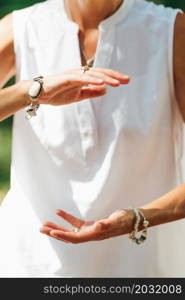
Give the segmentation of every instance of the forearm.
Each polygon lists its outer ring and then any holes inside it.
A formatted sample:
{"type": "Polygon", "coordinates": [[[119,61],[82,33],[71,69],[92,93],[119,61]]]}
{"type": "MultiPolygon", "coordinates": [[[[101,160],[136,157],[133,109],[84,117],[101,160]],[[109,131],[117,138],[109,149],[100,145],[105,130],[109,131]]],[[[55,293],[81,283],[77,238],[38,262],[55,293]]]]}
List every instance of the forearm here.
{"type": "Polygon", "coordinates": [[[1,89],[0,92],[0,121],[1,121],[14,114],[18,111],[28,106],[30,102],[28,92],[31,82],[29,81],[21,81],[9,87],[1,89]]]}
{"type": "Polygon", "coordinates": [[[182,184],[182,185],[176,188],[158,199],[148,204],[141,207],[141,209],[145,215],[148,220],[149,220],[150,226],[153,226],[162,224],[174,221],[185,217],[185,184],[182,184]]]}

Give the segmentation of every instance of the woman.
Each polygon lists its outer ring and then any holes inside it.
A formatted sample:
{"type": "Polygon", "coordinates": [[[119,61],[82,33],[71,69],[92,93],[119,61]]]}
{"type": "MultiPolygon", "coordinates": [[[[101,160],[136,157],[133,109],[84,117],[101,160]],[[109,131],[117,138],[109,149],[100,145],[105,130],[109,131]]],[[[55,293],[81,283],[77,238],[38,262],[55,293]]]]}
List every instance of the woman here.
{"type": "MultiPolygon", "coordinates": [[[[17,84],[0,92],[0,114],[1,120],[14,113],[13,148],[11,175],[11,189],[2,205],[0,221],[1,247],[0,264],[1,276],[17,276],[104,277],[132,277],[183,276],[185,263],[183,250],[178,246],[184,244],[184,237],[180,233],[183,223],[152,227],[147,241],[140,246],[131,243],[125,234],[131,233],[130,238],[137,242],[142,240],[136,238],[134,229],[139,230],[145,227],[161,224],[184,218],[185,194],[185,185],[180,185],[181,134],[182,120],[185,116],[184,103],[184,60],[182,48],[185,26],[184,15],[175,10],[152,4],[142,0],[75,0],[50,0],[16,12],[1,21],[1,45],[0,56],[2,63],[0,74],[2,86],[12,75],[17,74],[17,84]],[[57,225],[58,221],[54,214],[55,208],[63,208],[56,213],[63,218],[64,224],[57,225]],[[37,75],[43,75],[37,82],[37,87],[33,86],[32,79],[37,75]],[[38,229],[45,220],[53,221],[44,223],[40,231],[46,235],[41,236],[38,229]],[[104,84],[108,84],[108,92],[104,97],[105,89],[104,84]],[[29,121],[25,119],[25,109],[21,108],[26,108],[29,121]],[[72,223],[70,229],[65,221],[72,223]],[[173,55],[173,36],[175,38],[173,55]]],[[[146,240],[146,229],[144,235],[146,240]]]]}

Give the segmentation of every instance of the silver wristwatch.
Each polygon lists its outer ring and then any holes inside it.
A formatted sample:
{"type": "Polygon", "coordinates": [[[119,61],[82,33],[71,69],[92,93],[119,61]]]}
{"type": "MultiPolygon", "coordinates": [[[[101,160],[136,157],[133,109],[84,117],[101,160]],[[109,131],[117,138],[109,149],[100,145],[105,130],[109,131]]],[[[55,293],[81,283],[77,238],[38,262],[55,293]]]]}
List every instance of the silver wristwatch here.
{"type": "Polygon", "coordinates": [[[38,76],[33,79],[33,83],[30,88],[28,93],[30,97],[31,102],[30,104],[26,110],[26,119],[31,119],[32,117],[37,115],[36,113],[40,105],[38,103],[37,99],[39,96],[42,90],[43,84],[43,76],[38,76]]]}

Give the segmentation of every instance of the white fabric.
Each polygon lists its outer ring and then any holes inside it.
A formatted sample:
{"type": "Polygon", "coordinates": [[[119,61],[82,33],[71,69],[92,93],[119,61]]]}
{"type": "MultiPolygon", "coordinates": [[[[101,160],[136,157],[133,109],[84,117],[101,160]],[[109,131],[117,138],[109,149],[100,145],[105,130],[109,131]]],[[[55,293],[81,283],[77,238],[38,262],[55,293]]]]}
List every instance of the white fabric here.
{"type": "MultiPolygon", "coordinates": [[[[99,25],[100,37],[96,54],[95,65],[119,70],[131,76],[131,84],[109,89],[109,94],[103,97],[59,107],[41,106],[37,117],[27,122],[24,109],[17,113],[14,118],[12,164],[11,169],[11,189],[3,203],[0,212],[0,276],[30,277],[43,276],[82,277],[178,277],[185,275],[184,236],[184,220],[150,229],[148,240],[140,247],[130,242],[127,235],[102,241],[75,245],[63,243],[40,234],[38,229],[43,221],[50,220],[58,223],[62,221],[55,214],[55,209],[61,208],[77,216],[88,220],[101,218],[118,209],[130,206],[138,207],[155,199],[177,186],[180,182],[180,162],[182,151],[182,121],[175,101],[173,81],[173,32],[175,19],[178,11],[141,0],[125,0],[117,12],[99,25]]],[[[78,26],[67,18],[62,0],[50,0],[13,13],[13,23],[17,70],[17,79],[31,79],[38,74],[46,75],[81,67],[78,37],[78,26]]]]}

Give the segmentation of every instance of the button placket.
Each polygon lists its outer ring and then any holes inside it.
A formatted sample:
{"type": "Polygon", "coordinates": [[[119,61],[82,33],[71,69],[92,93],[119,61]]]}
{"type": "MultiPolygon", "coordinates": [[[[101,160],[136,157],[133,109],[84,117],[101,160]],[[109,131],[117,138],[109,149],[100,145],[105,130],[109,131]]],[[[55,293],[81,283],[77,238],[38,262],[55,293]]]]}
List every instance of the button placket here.
{"type": "MultiPolygon", "coordinates": [[[[87,166],[88,153],[93,151],[94,160],[98,159],[99,152],[98,145],[98,124],[96,119],[95,110],[94,106],[93,99],[88,99],[74,104],[75,105],[78,121],[81,140],[82,150],[84,157],[84,162],[87,166]]],[[[101,67],[108,68],[110,64],[111,59],[114,45],[115,29],[115,25],[111,28],[105,28],[99,25],[100,35],[97,47],[96,55],[94,65],[94,67],[101,67]]],[[[79,65],[81,65],[81,60],[80,51],[78,47],[79,65]]],[[[78,33],[77,38],[78,40],[78,33]]],[[[98,103],[95,104],[98,105],[98,103]]]]}
{"type": "Polygon", "coordinates": [[[115,26],[112,26],[112,28],[108,27],[107,28],[102,25],[99,26],[100,34],[100,39],[97,48],[97,54],[95,58],[94,67],[99,67],[108,68],[110,65],[113,50],[114,46],[115,34],[115,26]]]}
{"type": "Polygon", "coordinates": [[[76,109],[78,116],[79,129],[80,131],[81,141],[82,149],[85,162],[87,159],[87,154],[88,150],[92,149],[97,143],[97,137],[96,122],[94,118],[94,113],[92,112],[92,108],[89,100],[86,100],[82,102],[84,103],[79,103],[76,105],[76,109]]]}

